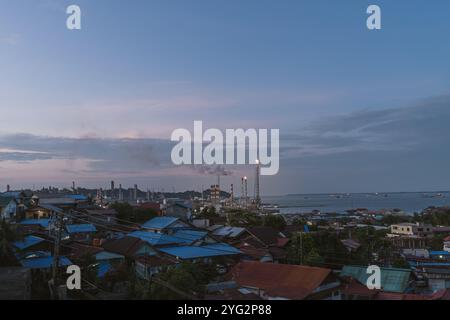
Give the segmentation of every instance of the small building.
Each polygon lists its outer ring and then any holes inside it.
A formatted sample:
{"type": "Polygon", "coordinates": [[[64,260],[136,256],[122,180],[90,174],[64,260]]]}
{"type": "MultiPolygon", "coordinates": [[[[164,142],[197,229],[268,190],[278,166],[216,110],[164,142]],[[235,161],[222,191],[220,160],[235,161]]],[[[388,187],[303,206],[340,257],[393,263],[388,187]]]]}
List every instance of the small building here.
{"type": "Polygon", "coordinates": [[[395,236],[395,235],[400,236],[405,236],[426,237],[431,236],[433,233],[433,228],[431,225],[427,225],[416,223],[418,224],[410,223],[399,223],[401,224],[397,224],[391,225],[391,234],[395,236]]]}
{"type": "Polygon", "coordinates": [[[15,218],[18,204],[15,198],[13,197],[0,196],[0,217],[1,219],[10,220],[15,218]]]}
{"type": "Polygon", "coordinates": [[[449,236],[445,238],[444,237],[443,244],[443,250],[449,252],[450,252],[450,236],[449,236]]]}
{"type": "Polygon", "coordinates": [[[234,267],[232,271],[232,280],[236,282],[239,286],[249,291],[266,300],[341,300],[340,287],[341,284],[337,276],[333,273],[331,269],[296,265],[265,263],[249,261],[247,262],[241,262],[234,267]]]}
{"type": "Polygon", "coordinates": [[[200,261],[206,263],[210,263],[213,258],[222,257],[226,257],[235,256],[243,253],[238,249],[224,243],[215,243],[199,246],[180,246],[162,247],[158,249],[160,251],[181,261],[191,261],[195,262],[200,261]]]}
{"type": "Polygon", "coordinates": [[[86,210],[84,211],[88,214],[81,217],[85,219],[90,222],[95,223],[107,224],[108,225],[112,224],[116,224],[117,218],[117,211],[114,209],[103,209],[99,210],[86,210]]]}
{"type": "MultiPolygon", "coordinates": [[[[412,281],[412,273],[410,269],[391,268],[387,268],[381,267],[381,290],[385,292],[389,292],[404,293],[410,285],[412,281]]],[[[369,275],[367,272],[367,266],[353,266],[345,265],[340,274],[341,277],[346,277],[353,278],[361,284],[366,285],[369,275]]]]}
{"type": "Polygon", "coordinates": [[[97,232],[97,231],[96,227],[92,224],[73,224],[69,225],[66,225],[66,230],[71,240],[82,241],[89,241],[92,237],[93,234],[97,232]]]}

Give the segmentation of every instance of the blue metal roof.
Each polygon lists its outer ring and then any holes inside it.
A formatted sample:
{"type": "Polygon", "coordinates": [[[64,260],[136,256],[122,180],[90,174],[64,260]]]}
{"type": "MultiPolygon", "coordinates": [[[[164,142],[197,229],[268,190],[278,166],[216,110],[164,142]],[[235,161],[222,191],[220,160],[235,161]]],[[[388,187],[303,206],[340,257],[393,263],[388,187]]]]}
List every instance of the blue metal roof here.
{"type": "Polygon", "coordinates": [[[430,251],[429,254],[430,255],[434,256],[435,255],[450,255],[450,252],[444,251],[430,251]]]}
{"type": "Polygon", "coordinates": [[[154,232],[144,231],[136,231],[129,234],[128,233],[129,236],[138,238],[154,246],[159,245],[175,244],[186,243],[187,241],[186,239],[178,238],[164,234],[154,232]]]}
{"type": "Polygon", "coordinates": [[[15,247],[21,250],[23,250],[40,243],[46,240],[43,239],[35,236],[29,235],[31,236],[27,236],[22,240],[24,241],[15,241],[13,244],[15,247]]]}
{"type": "Polygon", "coordinates": [[[409,265],[414,268],[415,267],[450,267],[450,262],[424,262],[408,261],[409,265]]]}
{"type": "Polygon", "coordinates": [[[91,224],[73,224],[71,225],[66,225],[67,232],[70,233],[84,233],[95,232],[97,231],[95,226],[91,224]]]}
{"type": "Polygon", "coordinates": [[[209,257],[224,256],[233,255],[241,253],[238,249],[223,243],[218,243],[205,246],[184,246],[172,247],[160,248],[159,250],[167,254],[183,259],[207,258],[209,257]]]}
{"type": "MultiPolygon", "coordinates": [[[[32,269],[47,269],[52,267],[53,259],[52,255],[49,257],[36,258],[28,259],[24,259],[20,261],[21,265],[24,267],[32,269]]],[[[72,265],[72,262],[67,258],[63,256],[61,256],[59,260],[59,266],[65,266],[72,265]]]]}
{"type": "Polygon", "coordinates": [[[179,219],[175,217],[156,217],[146,222],[142,225],[143,228],[154,229],[163,229],[167,227],[179,219]]]}
{"type": "Polygon", "coordinates": [[[209,233],[205,231],[189,230],[177,230],[173,235],[173,237],[178,238],[178,240],[183,242],[190,243],[201,239],[205,237],[205,236],[209,233]]]}
{"type": "Polygon", "coordinates": [[[111,264],[107,261],[102,261],[98,264],[97,269],[97,276],[100,278],[104,277],[107,273],[113,270],[113,268],[111,264]]]}
{"type": "Polygon", "coordinates": [[[88,199],[88,197],[84,195],[80,194],[75,194],[71,195],[68,195],[65,197],[80,201],[87,201],[88,199]]]}
{"type": "Polygon", "coordinates": [[[0,193],[0,197],[8,197],[19,198],[21,194],[21,192],[19,191],[10,191],[6,192],[0,193]]]}
{"type": "Polygon", "coordinates": [[[50,219],[27,219],[29,220],[24,220],[20,222],[19,223],[19,224],[24,225],[39,225],[43,227],[44,228],[48,228],[50,219]]]}

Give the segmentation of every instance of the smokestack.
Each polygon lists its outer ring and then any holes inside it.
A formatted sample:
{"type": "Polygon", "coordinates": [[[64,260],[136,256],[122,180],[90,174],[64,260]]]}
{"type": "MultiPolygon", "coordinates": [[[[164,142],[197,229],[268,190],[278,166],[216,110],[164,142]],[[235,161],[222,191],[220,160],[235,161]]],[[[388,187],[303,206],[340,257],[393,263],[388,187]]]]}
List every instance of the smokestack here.
{"type": "Polygon", "coordinates": [[[114,199],[115,197],[114,192],[115,194],[115,184],[113,180],[111,182],[111,199],[114,199]]]}
{"type": "Polygon", "coordinates": [[[134,186],[134,200],[136,200],[137,202],[138,196],[138,187],[136,183],[134,186]]]}
{"type": "Polygon", "coordinates": [[[73,180],[72,182],[72,188],[73,192],[76,192],[75,182],[73,180]]]}
{"type": "Polygon", "coordinates": [[[260,192],[260,161],[258,160],[256,160],[256,170],[255,189],[255,204],[258,209],[261,203],[260,192]]]}
{"type": "Polygon", "coordinates": [[[232,205],[234,202],[234,186],[235,185],[231,184],[231,199],[232,205]]]}
{"type": "Polygon", "coordinates": [[[244,179],[244,183],[245,197],[245,206],[247,209],[248,205],[248,187],[247,178],[245,175],[244,179]]]}
{"type": "Polygon", "coordinates": [[[244,177],[242,177],[241,180],[241,196],[240,198],[241,206],[244,206],[245,198],[244,183],[244,177]]]}
{"type": "Polygon", "coordinates": [[[8,183],[7,188],[7,192],[10,192],[11,188],[10,190],[10,185],[8,183]]]}

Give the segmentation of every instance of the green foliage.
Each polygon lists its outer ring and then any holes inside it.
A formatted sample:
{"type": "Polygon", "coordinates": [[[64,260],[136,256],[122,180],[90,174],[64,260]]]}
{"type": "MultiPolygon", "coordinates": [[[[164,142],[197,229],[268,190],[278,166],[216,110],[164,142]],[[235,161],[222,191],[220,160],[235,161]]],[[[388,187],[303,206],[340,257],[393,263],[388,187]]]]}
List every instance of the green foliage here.
{"type": "Polygon", "coordinates": [[[433,209],[428,211],[422,214],[415,214],[413,220],[414,218],[414,222],[417,222],[426,224],[430,224],[434,226],[450,226],[450,208],[435,208],[433,209]]]}
{"type": "Polygon", "coordinates": [[[399,216],[388,214],[390,215],[385,215],[381,220],[382,223],[386,225],[399,224],[397,223],[409,222],[411,218],[403,216],[399,216]]]}
{"type": "Polygon", "coordinates": [[[126,203],[117,203],[117,202],[110,206],[117,211],[117,218],[120,219],[136,223],[143,223],[157,216],[157,212],[150,208],[133,208],[130,204],[126,203]]]}
{"type": "MultiPolygon", "coordinates": [[[[157,275],[157,277],[179,290],[187,294],[200,296],[205,293],[205,286],[212,281],[217,275],[214,265],[198,263],[185,262],[175,268],[169,269],[165,272],[157,275]]],[[[178,299],[183,298],[179,294],[168,288],[161,285],[155,284],[153,283],[151,287],[150,296],[153,299],[178,299]]]]}
{"type": "Polygon", "coordinates": [[[201,219],[205,219],[217,217],[219,216],[217,212],[216,211],[215,207],[211,206],[209,207],[204,207],[202,211],[196,216],[201,219]]]}
{"type": "Polygon", "coordinates": [[[241,209],[231,209],[233,210],[228,210],[227,213],[230,223],[230,225],[234,226],[243,227],[248,227],[261,226],[263,223],[263,219],[256,213],[241,209]]]}
{"type": "Polygon", "coordinates": [[[409,269],[410,267],[408,263],[403,257],[399,256],[398,255],[394,261],[393,260],[392,267],[397,268],[409,269]]]}
{"type": "Polygon", "coordinates": [[[264,217],[263,221],[263,225],[266,226],[272,227],[280,231],[283,230],[286,225],[286,222],[282,216],[278,215],[268,215],[264,217]]]}
{"type": "Polygon", "coordinates": [[[14,256],[11,246],[11,242],[18,240],[20,238],[14,231],[8,223],[3,219],[0,225],[0,266],[17,266],[18,264],[17,260],[14,256]]]}

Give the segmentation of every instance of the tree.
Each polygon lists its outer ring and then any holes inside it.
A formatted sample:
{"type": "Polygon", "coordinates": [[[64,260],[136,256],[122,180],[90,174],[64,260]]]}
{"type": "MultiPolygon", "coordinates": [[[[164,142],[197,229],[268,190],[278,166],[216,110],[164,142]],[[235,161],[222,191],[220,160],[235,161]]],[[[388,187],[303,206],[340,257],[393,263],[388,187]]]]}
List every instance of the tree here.
{"type": "Polygon", "coordinates": [[[306,257],[305,261],[306,265],[313,266],[319,265],[320,266],[321,264],[322,266],[325,261],[315,249],[314,249],[310,251],[306,257]]]}
{"type": "Polygon", "coordinates": [[[0,266],[18,266],[17,260],[15,257],[11,247],[11,242],[18,240],[19,236],[13,231],[8,223],[3,218],[0,227],[0,266]]]}
{"type": "Polygon", "coordinates": [[[133,215],[132,220],[137,223],[143,223],[157,216],[158,215],[156,211],[154,209],[148,208],[138,208],[133,210],[133,215]]]}
{"type": "Polygon", "coordinates": [[[200,213],[198,214],[198,218],[208,219],[209,218],[213,218],[218,216],[218,213],[216,212],[216,208],[212,206],[206,206],[208,207],[204,207],[200,213]]]}
{"type": "Polygon", "coordinates": [[[399,256],[397,256],[392,265],[395,269],[396,268],[410,269],[410,266],[407,261],[403,257],[399,256]]]}
{"type": "Polygon", "coordinates": [[[264,217],[263,222],[264,226],[267,226],[272,227],[280,231],[284,229],[286,225],[286,221],[285,220],[282,216],[278,215],[268,215],[264,217]]]}

